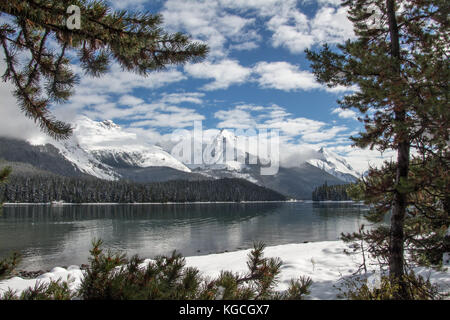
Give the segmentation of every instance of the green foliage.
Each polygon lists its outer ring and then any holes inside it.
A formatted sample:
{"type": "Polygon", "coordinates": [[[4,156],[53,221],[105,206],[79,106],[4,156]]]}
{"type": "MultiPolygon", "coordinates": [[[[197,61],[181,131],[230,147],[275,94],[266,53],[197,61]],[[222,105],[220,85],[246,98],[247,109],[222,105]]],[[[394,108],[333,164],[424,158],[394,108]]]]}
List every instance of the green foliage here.
{"type": "MultiPolygon", "coordinates": [[[[411,162],[411,168],[408,178],[408,183],[416,187],[408,192],[408,209],[404,221],[404,237],[405,249],[408,254],[408,261],[421,265],[439,267],[442,262],[443,253],[450,251],[450,245],[446,240],[446,233],[450,224],[449,211],[450,177],[448,173],[448,165],[443,161],[429,160],[425,162],[415,158],[411,162]]],[[[365,217],[373,223],[383,222],[391,213],[394,203],[393,193],[395,177],[395,167],[393,163],[387,162],[381,169],[370,169],[368,175],[359,181],[352,189],[352,195],[370,205],[371,209],[365,217]]],[[[362,236],[375,255],[382,254],[382,261],[387,259],[389,243],[389,231],[385,225],[381,225],[376,229],[363,232],[358,236],[362,236]]],[[[345,239],[359,241],[358,237],[354,235],[346,235],[345,239]]]]}
{"type": "Polygon", "coordinates": [[[71,300],[75,297],[75,293],[70,290],[68,281],[63,281],[59,280],[46,283],[37,282],[34,287],[30,287],[21,292],[19,297],[15,291],[10,289],[3,293],[0,299],[5,300],[71,300]]]}
{"type": "Polygon", "coordinates": [[[16,268],[20,262],[21,258],[21,257],[18,253],[14,253],[10,255],[10,256],[0,260],[0,280],[2,280],[11,276],[13,272],[16,268]]]}
{"type": "Polygon", "coordinates": [[[72,132],[71,126],[54,118],[48,109],[51,104],[67,102],[73,92],[73,88],[79,80],[71,68],[70,52],[78,57],[78,63],[87,75],[98,77],[104,74],[114,59],[123,69],[145,75],[152,71],[164,69],[167,65],[180,64],[190,61],[199,61],[209,52],[206,45],[191,41],[189,37],[180,33],[169,34],[161,28],[162,20],[161,15],[154,15],[148,12],[136,13],[124,11],[113,11],[106,1],[90,0],[10,0],[0,2],[0,15],[8,17],[0,27],[0,43],[4,54],[7,67],[3,77],[3,81],[12,81],[15,87],[14,94],[23,112],[38,123],[43,131],[57,139],[67,138],[72,132]],[[80,7],[81,24],[79,29],[69,29],[65,22],[70,15],[66,11],[71,4],[80,7]]]}
{"type": "MultiPolygon", "coordinates": [[[[350,279],[347,279],[343,286],[339,288],[340,292],[339,297],[351,300],[397,300],[398,298],[400,287],[396,279],[391,279],[387,276],[381,276],[378,284],[369,284],[367,277],[358,277],[350,279]]],[[[438,300],[444,298],[445,295],[439,293],[438,288],[432,285],[429,280],[415,274],[411,271],[409,274],[405,274],[403,278],[403,283],[406,283],[407,293],[411,300],[438,300]]]]}
{"type": "Polygon", "coordinates": [[[293,278],[290,282],[290,284],[288,289],[285,294],[285,295],[281,297],[284,298],[288,300],[301,300],[306,296],[310,294],[310,290],[309,289],[312,284],[312,282],[311,278],[303,276],[299,277],[301,278],[294,280],[293,278]]]}
{"type": "Polygon", "coordinates": [[[6,181],[11,173],[12,171],[13,170],[9,167],[5,167],[0,170],[0,183],[6,182],[6,181]]]}
{"type": "Polygon", "coordinates": [[[282,263],[280,259],[270,258],[265,258],[263,253],[265,245],[261,243],[255,244],[253,249],[248,256],[248,272],[244,274],[239,274],[226,271],[222,271],[217,279],[212,279],[202,276],[197,268],[185,267],[185,259],[179,254],[174,252],[169,256],[159,256],[152,260],[148,264],[136,255],[129,259],[123,254],[102,250],[102,240],[94,240],[88,267],[86,271],[80,287],[77,291],[70,291],[68,282],[52,282],[48,284],[38,284],[33,288],[26,289],[19,297],[13,290],[6,291],[1,298],[10,300],[21,299],[29,300],[46,299],[56,300],[67,299],[102,300],[192,300],[196,299],[205,300],[211,300],[286,299],[302,299],[309,294],[309,288],[312,283],[311,278],[303,277],[291,281],[289,288],[284,292],[278,292],[274,290],[282,263]]]}
{"type": "Polygon", "coordinates": [[[326,182],[324,185],[317,187],[313,190],[312,197],[313,201],[344,201],[353,200],[349,194],[348,190],[353,184],[335,185],[328,185],[326,182]]]}

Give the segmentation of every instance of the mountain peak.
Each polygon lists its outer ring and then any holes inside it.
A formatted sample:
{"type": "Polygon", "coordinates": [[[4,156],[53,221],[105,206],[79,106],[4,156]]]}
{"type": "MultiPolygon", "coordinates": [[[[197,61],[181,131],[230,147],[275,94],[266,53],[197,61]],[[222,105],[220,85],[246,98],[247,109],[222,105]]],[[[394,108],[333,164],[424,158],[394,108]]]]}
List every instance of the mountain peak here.
{"type": "Polygon", "coordinates": [[[318,155],[318,158],[307,160],[308,163],[321,169],[346,182],[352,182],[356,180],[360,175],[357,171],[352,168],[344,158],[322,147],[317,151],[318,155]]]}
{"type": "Polygon", "coordinates": [[[111,120],[104,120],[104,121],[100,123],[105,127],[110,129],[113,128],[119,128],[121,127],[116,124],[111,120]]]}

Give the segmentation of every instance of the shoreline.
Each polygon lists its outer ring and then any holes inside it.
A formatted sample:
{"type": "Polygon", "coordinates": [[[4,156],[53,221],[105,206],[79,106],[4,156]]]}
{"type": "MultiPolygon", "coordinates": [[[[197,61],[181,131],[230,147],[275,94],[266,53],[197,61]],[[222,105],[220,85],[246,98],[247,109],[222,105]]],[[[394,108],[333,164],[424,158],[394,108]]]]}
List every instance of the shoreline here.
{"type": "Polygon", "coordinates": [[[34,205],[59,207],[62,206],[79,206],[100,205],[98,206],[107,205],[167,205],[179,205],[202,204],[244,204],[267,203],[363,203],[359,201],[346,200],[344,201],[336,201],[330,200],[324,201],[302,200],[285,200],[283,201],[242,201],[238,202],[230,201],[210,201],[188,202],[156,202],[134,203],[64,203],[53,203],[49,202],[41,203],[3,203],[3,206],[32,206],[34,205]]]}

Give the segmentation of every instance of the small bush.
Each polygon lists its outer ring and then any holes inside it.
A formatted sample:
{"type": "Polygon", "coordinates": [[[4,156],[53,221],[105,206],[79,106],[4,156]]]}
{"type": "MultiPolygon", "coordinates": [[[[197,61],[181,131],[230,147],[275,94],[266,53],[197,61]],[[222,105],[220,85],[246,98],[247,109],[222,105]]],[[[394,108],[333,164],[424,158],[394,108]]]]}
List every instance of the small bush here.
{"type": "Polygon", "coordinates": [[[62,282],[59,278],[59,280],[46,283],[37,282],[34,287],[30,287],[26,289],[18,296],[15,290],[10,289],[4,293],[1,297],[1,299],[6,300],[70,300],[75,297],[75,293],[71,291],[69,287],[69,283],[66,281],[62,282]]]}
{"type": "MultiPolygon", "coordinates": [[[[346,281],[344,286],[347,290],[339,289],[341,292],[340,297],[352,300],[396,300],[399,295],[400,287],[398,284],[392,284],[391,279],[387,276],[381,276],[378,285],[369,285],[367,278],[357,277],[346,281]]],[[[410,300],[436,300],[444,298],[439,292],[436,286],[432,285],[429,279],[425,279],[420,276],[416,276],[413,271],[412,271],[404,276],[404,281],[406,285],[406,296],[408,296],[410,300]]]]}
{"type": "Polygon", "coordinates": [[[13,253],[8,257],[1,260],[0,261],[0,280],[2,280],[6,278],[11,277],[15,269],[20,262],[21,258],[21,256],[17,253],[13,253]]]}

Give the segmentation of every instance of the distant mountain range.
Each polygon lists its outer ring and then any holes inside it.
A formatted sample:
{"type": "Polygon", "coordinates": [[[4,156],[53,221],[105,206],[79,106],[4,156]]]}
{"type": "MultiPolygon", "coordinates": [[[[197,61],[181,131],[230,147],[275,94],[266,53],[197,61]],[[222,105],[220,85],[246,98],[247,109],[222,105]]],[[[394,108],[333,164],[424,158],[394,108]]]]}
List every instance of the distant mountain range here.
{"type": "MultiPolygon", "coordinates": [[[[0,138],[0,159],[15,162],[16,170],[19,162],[40,170],[70,177],[91,176],[110,181],[123,179],[138,182],[160,182],[172,180],[200,180],[224,178],[240,178],[277,191],[289,197],[300,199],[311,199],[311,195],[314,188],[326,182],[330,185],[354,182],[359,175],[343,158],[323,148],[318,150],[316,158],[308,160],[294,167],[281,167],[276,175],[266,176],[260,174],[261,164],[258,158],[258,164],[244,164],[232,161],[217,165],[197,165],[185,164],[160,147],[139,143],[133,139],[133,134],[125,131],[110,120],[98,122],[83,117],[77,120],[74,134],[70,139],[63,141],[50,141],[40,145],[35,143],[7,138],[0,138]]],[[[214,139],[213,143],[226,142],[236,137],[229,131],[223,130],[214,139]]]]}

